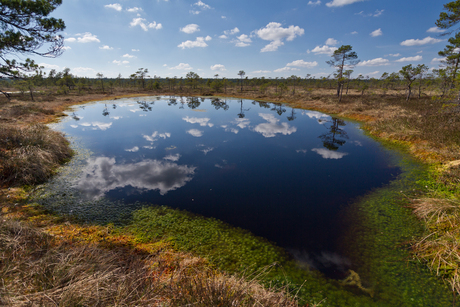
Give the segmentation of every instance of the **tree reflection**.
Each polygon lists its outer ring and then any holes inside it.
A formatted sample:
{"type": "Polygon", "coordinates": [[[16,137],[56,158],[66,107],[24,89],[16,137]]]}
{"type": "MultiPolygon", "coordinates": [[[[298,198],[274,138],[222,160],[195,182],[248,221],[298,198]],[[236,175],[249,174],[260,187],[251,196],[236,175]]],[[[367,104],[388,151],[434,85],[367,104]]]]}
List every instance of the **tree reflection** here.
{"type": "Polygon", "coordinates": [[[112,108],[115,109],[117,108],[117,105],[115,104],[113,104],[112,108]]]}
{"type": "Polygon", "coordinates": [[[111,113],[108,111],[108,108],[106,104],[105,105],[105,106],[102,113],[103,116],[107,116],[111,113]]]}
{"type": "Polygon", "coordinates": [[[292,120],[296,119],[295,113],[295,109],[293,107],[291,110],[291,115],[287,117],[288,121],[294,121],[292,120]]]}
{"type": "Polygon", "coordinates": [[[211,100],[211,104],[214,106],[216,110],[223,109],[225,111],[226,111],[230,108],[229,107],[226,101],[222,100],[218,98],[215,98],[211,100]]]}
{"type": "MultiPolygon", "coordinates": [[[[152,111],[152,107],[147,103],[149,102],[143,101],[137,101],[137,103],[138,103],[141,110],[145,112],[152,111]]],[[[152,103],[153,105],[153,102],[152,103]]]]}
{"type": "Polygon", "coordinates": [[[259,104],[259,107],[264,108],[270,108],[270,104],[266,102],[256,101],[252,101],[253,106],[254,105],[259,104]]]}
{"type": "Polygon", "coordinates": [[[168,102],[168,106],[173,106],[177,105],[177,99],[174,98],[170,98],[168,102]]]}
{"type": "Polygon", "coordinates": [[[192,109],[194,109],[198,108],[201,104],[200,100],[198,99],[200,98],[194,97],[189,97],[191,98],[187,98],[187,106],[192,109]]]}
{"type": "Polygon", "coordinates": [[[76,113],[74,111],[71,116],[71,118],[75,120],[75,121],[79,121],[80,119],[76,113]]]}
{"type": "Polygon", "coordinates": [[[286,109],[283,106],[282,104],[276,104],[276,102],[271,110],[275,111],[277,114],[281,116],[285,111],[286,113],[286,109]]]}
{"type": "Polygon", "coordinates": [[[319,136],[323,142],[324,147],[330,150],[338,150],[339,146],[343,146],[348,138],[347,132],[340,128],[346,125],[345,121],[337,118],[333,118],[328,122],[332,123],[330,127],[327,128],[328,132],[319,136]]]}
{"type": "Polygon", "coordinates": [[[249,109],[251,108],[247,109],[243,109],[243,101],[241,98],[240,103],[241,107],[240,108],[240,113],[237,114],[239,118],[244,118],[245,116],[244,112],[247,111],[251,110],[249,109]]]}

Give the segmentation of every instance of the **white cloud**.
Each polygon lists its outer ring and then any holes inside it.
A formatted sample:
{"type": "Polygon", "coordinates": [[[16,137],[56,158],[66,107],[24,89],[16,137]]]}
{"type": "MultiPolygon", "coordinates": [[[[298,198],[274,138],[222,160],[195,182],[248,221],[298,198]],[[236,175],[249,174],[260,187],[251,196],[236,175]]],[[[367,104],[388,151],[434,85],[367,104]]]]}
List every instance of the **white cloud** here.
{"type": "Polygon", "coordinates": [[[418,55],[419,56],[409,57],[404,57],[397,60],[395,61],[398,62],[406,62],[417,61],[421,61],[423,59],[422,56],[418,55]]]}
{"type": "Polygon", "coordinates": [[[201,137],[203,135],[203,131],[202,131],[195,129],[191,129],[187,131],[185,131],[189,134],[195,137],[201,137]]]}
{"type": "Polygon", "coordinates": [[[447,30],[441,29],[439,28],[435,26],[436,27],[432,27],[427,30],[428,33],[442,33],[446,31],[447,30]]]}
{"type": "Polygon", "coordinates": [[[79,124],[82,126],[87,127],[91,127],[91,126],[101,130],[104,131],[110,128],[112,124],[113,123],[105,123],[99,122],[95,121],[97,122],[92,122],[90,123],[86,122],[79,124]]]}
{"type": "Polygon", "coordinates": [[[259,74],[266,74],[271,73],[271,71],[265,70],[257,70],[259,71],[254,71],[250,73],[259,74]]]}
{"type": "Polygon", "coordinates": [[[312,62],[307,62],[303,60],[297,60],[292,62],[285,65],[288,67],[296,67],[311,68],[315,67],[319,64],[316,61],[312,62]]]}
{"type": "Polygon", "coordinates": [[[295,71],[300,71],[300,69],[296,68],[289,67],[285,66],[287,67],[281,68],[274,70],[274,72],[280,72],[295,71]]]}
{"type": "Polygon", "coordinates": [[[120,65],[125,64],[123,65],[129,64],[129,61],[121,61],[115,60],[111,62],[118,65],[120,65]]]}
{"type": "Polygon", "coordinates": [[[243,34],[236,38],[237,39],[232,40],[232,43],[235,43],[235,46],[238,47],[244,47],[249,46],[252,42],[252,41],[248,35],[244,34],[243,34]]]}
{"type": "Polygon", "coordinates": [[[115,9],[116,11],[120,11],[122,10],[122,6],[120,4],[117,3],[113,4],[105,5],[106,9],[107,8],[115,9]]]}
{"type": "Polygon", "coordinates": [[[129,54],[125,54],[121,57],[128,58],[135,58],[135,56],[129,54]]]}
{"type": "Polygon", "coordinates": [[[313,50],[307,50],[308,53],[312,52],[316,54],[322,54],[331,55],[335,52],[334,51],[338,49],[337,47],[332,47],[325,45],[321,47],[320,46],[316,46],[313,50]]]}
{"type": "Polygon", "coordinates": [[[379,66],[390,65],[390,61],[388,59],[380,58],[376,58],[374,59],[360,62],[357,66],[379,66]]]}
{"type": "Polygon", "coordinates": [[[195,41],[188,40],[178,45],[178,47],[183,49],[188,48],[192,48],[199,47],[203,48],[208,46],[205,41],[208,41],[212,39],[210,36],[205,37],[207,38],[201,37],[197,37],[195,41]]]}
{"type": "Polygon", "coordinates": [[[210,67],[212,69],[210,70],[217,71],[226,71],[226,69],[224,65],[220,64],[216,64],[210,67]]]}
{"type": "Polygon", "coordinates": [[[375,37],[377,37],[383,35],[383,33],[381,29],[381,28],[378,29],[370,33],[370,36],[375,37]]]}
{"type": "Polygon", "coordinates": [[[66,46],[62,47],[62,50],[69,50],[72,48],[69,46],[66,46]]]}
{"type": "Polygon", "coordinates": [[[97,72],[92,68],[86,67],[75,67],[77,68],[73,68],[72,71],[77,74],[84,74],[93,73],[97,72]]]}
{"type": "Polygon", "coordinates": [[[185,33],[190,34],[200,31],[199,26],[196,24],[189,24],[182,28],[180,28],[180,31],[185,33]]]}
{"type": "Polygon", "coordinates": [[[399,53],[395,53],[397,54],[390,54],[387,56],[397,57],[402,55],[399,53]]]}
{"type": "Polygon", "coordinates": [[[315,148],[311,150],[321,155],[324,159],[340,159],[347,155],[349,154],[347,153],[340,152],[328,150],[323,148],[315,148]]]}
{"type": "Polygon", "coordinates": [[[228,37],[225,35],[220,35],[219,38],[223,39],[227,39],[228,37]]]}
{"type": "Polygon", "coordinates": [[[297,131],[297,127],[290,127],[288,123],[285,122],[280,124],[279,122],[280,120],[276,118],[273,114],[259,113],[260,118],[261,117],[268,122],[257,125],[254,129],[254,131],[262,134],[264,137],[269,138],[274,137],[278,134],[289,135],[297,131]]]}
{"type": "Polygon", "coordinates": [[[88,32],[87,32],[83,34],[76,34],[77,38],[72,37],[68,38],[65,39],[66,42],[71,42],[69,43],[76,42],[81,43],[100,42],[96,35],[94,35],[88,32]]]}
{"type": "Polygon", "coordinates": [[[227,35],[233,35],[239,33],[240,31],[237,27],[233,28],[235,29],[229,30],[224,31],[224,34],[227,35]]]}
{"type": "Polygon", "coordinates": [[[143,11],[143,10],[142,8],[134,7],[132,8],[127,9],[128,12],[137,13],[143,11]]]}
{"type": "Polygon", "coordinates": [[[198,2],[194,4],[194,5],[199,7],[203,9],[211,9],[211,7],[200,0],[198,2]]]}
{"type": "Polygon", "coordinates": [[[402,42],[401,43],[400,45],[405,46],[418,46],[428,44],[434,44],[443,41],[442,39],[436,39],[429,36],[423,39],[409,39],[402,42]]]}
{"type": "Polygon", "coordinates": [[[351,32],[352,35],[358,34],[358,32],[356,31],[351,32]]]}
{"type": "Polygon", "coordinates": [[[321,4],[321,2],[322,1],[318,0],[314,2],[313,1],[309,1],[307,4],[307,5],[316,6],[321,4]]]}
{"type": "Polygon", "coordinates": [[[373,15],[373,17],[378,17],[383,14],[384,10],[384,9],[380,10],[376,10],[376,11],[373,15]]]}
{"type": "Polygon", "coordinates": [[[134,27],[136,26],[140,26],[144,31],[148,31],[148,29],[155,29],[157,30],[162,29],[162,24],[160,23],[156,23],[155,21],[151,23],[147,23],[146,19],[139,17],[138,18],[134,18],[130,24],[130,26],[134,27]]]}
{"type": "Polygon", "coordinates": [[[264,40],[271,41],[271,43],[263,48],[260,52],[266,52],[275,51],[281,46],[285,44],[281,41],[285,39],[288,41],[291,41],[295,39],[295,37],[303,35],[305,31],[301,28],[297,26],[292,25],[287,28],[282,28],[282,24],[274,22],[270,22],[265,28],[260,29],[255,32],[260,38],[264,40]]]}
{"type": "Polygon", "coordinates": [[[192,67],[188,64],[184,63],[180,63],[180,64],[174,67],[169,68],[171,69],[184,70],[191,70],[194,68],[192,67]]]}
{"type": "Polygon", "coordinates": [[[368,75],[376,75],[380,73],[380,71],[376,71],[368,73],[368,75]]]}
{"type": "Polygon", "coordinates": [[[325,45],[332,46],[336,45],[338,42],[338,41],[332,38],[328,38],[325,43],[325,45]]]}
{"type": "Polygon", "coordinates": [[[139,52],[141,50],[137,49],[133,49],[130,51],[135,52],[139,52]]]}
{"type": "Polygon", "coordinates": [[[431,64],[440,63],[438,62],[444,61],[446,60],[445,56],[444,58],[433,58],[431,62],[431,64]]]}
{"type": "Polygon", "coordinates": [[[113,47],[107,46],[109,45],[105,45],[101,47],[99,47],[99,49],[106,50],[113,50],[113,47]]]}
{"type": "Polygon", "coordinates": [[[53,69],[57,70],[61,68],[57,65],[49,64],[45,63],[42,63],[38,64],[38,65],[45,68],[46,69],[51,69],[49,70],[53,69]]]}
{"type": "Polygon", "coordinates": [[[331,7],[339,7],[351,4],[358,2],[364,1],[366,0],[334,0],[326,4],[326,6],[331,7]]]}

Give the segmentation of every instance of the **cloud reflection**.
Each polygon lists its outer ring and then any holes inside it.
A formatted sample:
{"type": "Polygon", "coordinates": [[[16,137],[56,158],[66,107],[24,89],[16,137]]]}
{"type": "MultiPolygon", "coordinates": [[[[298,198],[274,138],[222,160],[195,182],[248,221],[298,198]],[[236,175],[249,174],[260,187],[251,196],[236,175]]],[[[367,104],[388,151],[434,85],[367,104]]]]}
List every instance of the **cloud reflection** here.
{"type": "Polygon", "coordinates": [[[259,117],[260,116],[269,123],[264,123],[257,125],[253,130],[261,134],[267,138],[271,137],[275,137],[277,133],[278,134],[289,135],[297,131],[297,127],[290,127],[288,123],[279,123],[279,119],[275,118],[274,114],[259,113],[259,117]]]}
{"type": "Polygon", "coordinates": [[[321,155],[324,159],[340,159],[349,154],[347,153],[334,151],[322,148],[315,148],[311,150],[321,155]]]}
{"type": "Polygon", "coordinates": [[[191,117],[187,116],[183,118],[181,118],[185,121],[192,124],[198,124],[201,126],[206,127],[204,126],[212,127],[215,125],[211,123],[209,123],[210,119],[211,118],[203,118],[191,117]]]}
{"type": "Polygon", "coordinates": [[[108,129],[112,126],[112,122],[108,123],[97,122],[97,121],[95,122],[84,122],[80,124],[81,126],[88,127],[96,127],[94,128],[99,129],[103,131],[104,131],[108,129]]]}
{"type": "Polygon", "coordinates": [[[203,135],[203,131],[202,131],[195,129],[191,129],[187,131],[185,131],[189,134],[195,137],[201,137],[203,135]]]}
{"type": "Polygon", "coordinates": [[[188,182],[192,180],[196,167],[191,167],[165,161],[151,160],[145,160],[141,162],[128,164],[116,164],[115,158],[102,157],[90,158],[82,176],[77,183],[77,188],[83,192],[89,198],[100,198],[106,193],[112,190],[129,186],[137,189],[141,192],[147,190],[158,190],[161,195],[182,187],[188,182]]]}

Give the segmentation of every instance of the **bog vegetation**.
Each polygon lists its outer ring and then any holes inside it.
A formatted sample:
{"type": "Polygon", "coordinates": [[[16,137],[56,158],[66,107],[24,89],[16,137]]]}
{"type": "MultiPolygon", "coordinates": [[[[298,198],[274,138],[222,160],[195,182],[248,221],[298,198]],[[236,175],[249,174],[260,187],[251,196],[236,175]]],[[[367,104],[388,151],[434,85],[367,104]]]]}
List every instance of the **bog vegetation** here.
{"type": "MultiPolygon", "coordinates": [[[[61,115],[66,106],[84,101],[120,95],[187,95],[244,97],[259,100],[289,103],[294,107],[314,109],[362,121],[366,130],[372,135],[403,146],[421,161],[429,163],[431,177],[420,182],[427,190],[416,196],[407,196],[407,204],[424,224],[425,234],[411,243],[413,257],[423,262],[451,285],[453,291],[460,295],[460,113],[460,78],[458,71],[460,60],[460,33],[454,33],[440,54],[445,59],[439,68],[429,71],[425,65],[408,65],[393,73],[384,73],[378,78],[354,74],[352,64],[356,64],[357,55],[348,44],[339,48],[351,61],[351,66],[337,66],[336,61],[330,63],[336,70],[327,77],[315,78],[310,75],[285,78],[248,78],[243,70],[234,79],[220,78],[203,78],[191,71],[184,77],[163,78],[149,75],[148,68],[141,68],[126,77],[108,78],[99,72],[96,78],[77,77],[68,68],[60,72],[53,70],[46,74],[33,61],[17,62],[6,57],[10,53],[33,53],[44,44],[52,45],[43,55],[59,56],[63,38],[55,34],[65,28],[63,21],[47,17],[62,1],[47,1],[44,8],[26,7],[32,17],[32,28],[28,30],[16,11],[22,8],[11,1],[10,7],[2,3],[0,23],[25,29],[21,32],[7,31],[0,44],[0,91],[0,184],[2,188],[0,235],[0,305],[71,305],[210,306],[214,305],[237,306],[296,306],[297,302],[283,289],[267,289],[261,286],[257,278],[239,278],[210,269],[205,260],[174,251],[170,246],[135,242],[123,234],[115,234],[96,228],[74,224],[27,206],[27,191],[52,176],[59,164],[68,160],[72,155],[64,136],[42,125],[61,115]],[[54,224],[75,228],[88,238],[77,240],[66,231],[57,235],[43,232],[40,228],[54,224]]],[[[460,2],[447,3],[437,22],[438,27],[448,29],[458,23],[460,2]]]]}

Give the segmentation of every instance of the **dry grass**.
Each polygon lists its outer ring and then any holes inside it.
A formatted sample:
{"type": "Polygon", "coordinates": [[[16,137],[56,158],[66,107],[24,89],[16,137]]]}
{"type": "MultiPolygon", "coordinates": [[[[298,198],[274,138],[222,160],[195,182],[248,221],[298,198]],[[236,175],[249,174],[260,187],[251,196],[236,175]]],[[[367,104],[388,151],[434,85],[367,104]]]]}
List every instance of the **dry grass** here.
{"type": "Polygon", "coordinates": [[[21,185],[33,185],[44,181],[50,177],[55,169],[63,162],[71,157],[71,151],[62,133],[51,130],[41,124],[35,124],[21,127],[8,124],[0,124],[0,182],[10,186],[21,185]]]}
{"type": "Polygon", "coordinates": [[[162,253],[150,254],[137,252],[133,249],[119,247],[108,249],[86,244],[72,244],[55,238],[37,229],[16,221],[4,220],[0,225],[0,305],[5,306],[299,306],[284,292],[268,290],[259,285],[257,277],[250,281],[216,272],[201,265],[201,261],[191,257],[176,263],[168,262],[162,253]]]}
{"type": "Polygon", "coordinates": [[[413,249],[416,257],[428,263],[431,269],[441,276],[447,279],[451,285],[453,291],[460,293],[460,202],[453,200],[428,198],[417,200],[413,203],[414,212],[420,219],[424,220],[429,230],[429,234],[414,244],[413,249]]]}

